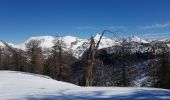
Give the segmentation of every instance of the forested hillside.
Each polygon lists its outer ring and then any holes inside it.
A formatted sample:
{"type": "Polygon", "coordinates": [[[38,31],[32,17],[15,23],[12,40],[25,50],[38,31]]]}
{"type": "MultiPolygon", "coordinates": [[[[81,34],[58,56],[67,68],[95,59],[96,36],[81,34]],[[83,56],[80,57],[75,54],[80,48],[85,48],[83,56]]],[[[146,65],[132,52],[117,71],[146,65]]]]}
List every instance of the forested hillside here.
{"type": "MultiPolygon", "coordinates": [[[[43,48],[41,45],[41,40],[33,39],[25,43],[25,49],[20,49],[5,42],[1,40],[0,47],[0,70],[8,70],[28,72],[50,76],[52,78],[57,80],[62,81],[73,83],[82,86],[136,86],[151,87],[170,88],[170,56],[169,47],[170,41],[166,40],[167,41],[157,41],[147,42],[143,40],[136,41],[135,39],[121,39],[117,42],[114,42],[111,47],[111,43],[107,46],[103,46],[103,48],[99,48],[103,45],[107,45],[101,43],[109,43],[107,42],[101,42],[104,36],[104,34],[97,37],[99,38],[92,37],[86,41],[85,41],[75,49],[81,51],[82,56],[75,56],[75,52],[64,42],[62,37],[55,37],[52,41],[52,46],[48,48],[43,48]]],[[[76,42],[71,42],[73,46],[79,41],[76,38],[76,42]]]]}

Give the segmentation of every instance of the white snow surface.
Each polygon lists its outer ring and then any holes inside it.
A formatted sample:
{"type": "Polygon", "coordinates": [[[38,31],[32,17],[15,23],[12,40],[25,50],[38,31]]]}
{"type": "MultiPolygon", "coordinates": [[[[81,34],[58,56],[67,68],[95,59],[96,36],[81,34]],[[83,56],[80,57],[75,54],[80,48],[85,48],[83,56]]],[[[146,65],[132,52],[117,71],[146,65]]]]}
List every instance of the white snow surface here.
{"type": "Polygon", "coordinates": [[[147,88],[127,87],[81,87],[68,83],[54,80],[49,77],[41,75],[34,74],[22,72],[12,71],[7,71],[4,70],[0,71],[0,100],[141,100],[170,100],[170,90],[155,88],[147,88]]]}
{"type": "Polygon", "coordinates": [[[5,46],[0,40],[0,47],[5,47],[5,46]]]}
{"type": "Polygon", "coordinates": [[[149,42],[139,37],[135,36],[130,36],[132,37],[128,37],[127,40],[128,42],[132,42],[145,43],[149,43],[149,42]]]}

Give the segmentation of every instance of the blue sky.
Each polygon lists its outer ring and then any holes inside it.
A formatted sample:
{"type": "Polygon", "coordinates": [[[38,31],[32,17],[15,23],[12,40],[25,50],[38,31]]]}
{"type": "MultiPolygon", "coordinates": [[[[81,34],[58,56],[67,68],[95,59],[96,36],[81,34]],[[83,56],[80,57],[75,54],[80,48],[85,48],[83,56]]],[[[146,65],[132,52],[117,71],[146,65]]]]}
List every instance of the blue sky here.
{"type": "Polygon", "coordinates": [[[122,37],[131,35],[135,35],[140,36],[146,38],[161,38],[166,37],[170,35],[170,0],[0,0],[0,39],[10,42],[17,43],[23,42],[23,41],[32,36],[49,35],[59,35],[63,36],[68,35],[76,36],[82,38],[87,38],[100,32],[104,29],[109,29],[115,31],[124,31],[117,34],[118,37],[122,37]]]}

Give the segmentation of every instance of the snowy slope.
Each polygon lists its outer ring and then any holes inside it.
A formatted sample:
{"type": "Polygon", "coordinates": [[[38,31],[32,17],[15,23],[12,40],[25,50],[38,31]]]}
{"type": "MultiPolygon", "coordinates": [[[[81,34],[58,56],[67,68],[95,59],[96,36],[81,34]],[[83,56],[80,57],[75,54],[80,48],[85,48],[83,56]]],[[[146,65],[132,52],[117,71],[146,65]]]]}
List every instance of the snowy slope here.
{"type": "Polygon", "coordinates": [[[54,80],[46,76],[39,75],[35,74],[26,73],[13,71],[0,71],[0,100],[86,100],[98,100],[96,99],[103,100],[136,100],[140,99],[145,100],[170,100],[170,90],[151,88],[144,88],[116,87],[81,87],[71,84],[54,80]]]}
{"type": "Polygon", "coordinates": [[[16,47],[21,49],[24,50],[26,49],[25,44],[32,40],[37,40],[41,41],[41,47],[44,48],[49,48],[53,46],[53,43],[54,37],[50,36],[38,36],[36,37],[31,37],[24,42],[16,45],[16,47]]]}
{"type": "Polygon", "coordinates": [[[5,46],[0,40],[0,47],[5,47],[5,46]]]}
{"type": "Polygon", "coordinates": [[[126,38],[127,42],[132,42],[145,43],[149,43],[149,42],[143,39],[136,36],[130,36],[132,37],[128,37],[127,40],[126,38]]]}
{"type": "MultiPolygon", "coordinates": [[[[101,40],[101,43],[99,45],[99,49],[113,46],[117,43],[116,41],[104,36],[103,36],[101,40]]],[[[95,42],[96,42],[96,44],[99,39],[101,35],[99,34],[97,34],[94,38],[95,42]]]]}
{"type": "MultiPolygon", "coordinates": [[[[37,40],[41,41],[41,45],[39,45],[43,48],[51,48],[53,46],[53,42],[54,38],[53,36],[39,36],[35,37],[32,37],[27,40],[23,43],[15,45],[18,46],[16,47],[23,49],[24,51],[25,47],[25,44],[32,40],[37,40]]],[[[81,39],[77,39],[76,37],[68,36],[64,36],[66,37],[62,37],[63,42],[64,42],[68,49],[69,48],[70,48],[72,42],[80,41],[84,41],[81,39]]]]}
{"type": "Polygon", "coordinates": [[[11,71],[0,71],[0,100],[6,100],[10,99],[23,100],[22,98],[29,97],[29,96],[34,97],[34,96],[41,97],[40,95],[44,95],[48,94],[53,95],[51,94],[55,93],[66,90],[70,88],[78,88],[78,86],[71,84],[58,81],[56,81],[46,76],[44,76],[33,74],[21,72],[11,71]]]}

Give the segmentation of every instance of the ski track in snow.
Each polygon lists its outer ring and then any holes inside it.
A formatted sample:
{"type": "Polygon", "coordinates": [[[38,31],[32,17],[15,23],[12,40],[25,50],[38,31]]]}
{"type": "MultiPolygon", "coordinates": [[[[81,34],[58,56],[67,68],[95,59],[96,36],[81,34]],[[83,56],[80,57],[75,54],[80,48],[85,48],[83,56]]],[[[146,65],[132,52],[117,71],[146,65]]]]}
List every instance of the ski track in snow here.
{"type": "Polygon", "coordinates": [[[40,75],[22,72],[12,71],[8,71],[2,70],[4,71],[0,71],[0,100],[170,100],[170,90],[155,88],[149,88],[129,87],[81,87],[68,83],[54,80],[47,76],[40,75]]]}

